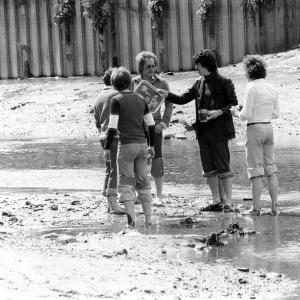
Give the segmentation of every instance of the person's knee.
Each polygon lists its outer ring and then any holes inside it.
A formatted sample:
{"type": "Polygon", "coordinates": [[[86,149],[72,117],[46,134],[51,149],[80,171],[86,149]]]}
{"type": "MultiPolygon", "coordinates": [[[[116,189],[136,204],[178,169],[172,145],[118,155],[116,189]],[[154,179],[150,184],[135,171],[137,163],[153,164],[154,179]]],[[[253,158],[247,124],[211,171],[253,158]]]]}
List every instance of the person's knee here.
{"type": "Polygon", "coordinates": [[[275,164],[270,165],[264,166],[265,175],[268,177],[270,177],[275,173],[277,172],[277,168],[275,164]]]}
{"type": "Polygon", "coordinates": [[[138,201],[140,201],[142,203],[151,202],[152,200],[151,189],[147,188],[149,189],[143,189],[137,190],[138,196],[137,195],[138,201]]]}
{"type": "Polygon", "coordinates": [[[106,191],[106,195],[117,195],[117,189],[115,188],[107,188],[106,191]]]}
{"type": "Polygon", "coordinates": [[[218,173],[218,171],[216,170],[211,170],[213,171],[205,172],[203,171],[202,173],[203,177],[208,178],[212,177],[216,177],[218,173]]]}
{"type": "Polygon", "coordinates": [[[119,178],[118,179],[119,185],[129,185],[134,187],[136,184],[136,178],[132,177],[128,177],[121,175],[117,177],[119,178]]]}
{"type": "Polygon", "coordinates": [[[151,185],[150,181],[148,177],[146,177],[142,180],[138,180],[136,183],[136,189],[137,191],[142,190],[149,189],[149,190],[151,189],[151,185]]]}
{"type": "Polygon", "coordinates": [[[233,173],[230,169],[230,171],[222,173],[218,173],[218,178],[220,179],[224,179],[233,177],[233,173]]]}
{"type": "Polygon", "coordinates": [[[125,201],[135,201],[136,197],[135,190],[134,186],[130,185],[119,184],[118,187],[118,192],[120,195],[120,197],[119,202],[122,203],[125,201]]]}
{"type": "Polygon", "coordinates": [[[259,167],[249,168],[248,166],[247,170],[248,178],[250,179],[252,178],[264,176],[264,169],[263,167],[259,167]]]}
{"type": "Polygon", "coordinates": [[[138,201],[142,203],[147,202],[151,202],[152,200],[151,189],[151,185],[150,181],[148,177],[144,178],[144,180],[138,181],[137,180],[136,189],[138,195],[137,197],[138,201]]]}
{"type": "Polygon", "coordinates": [[[163,177],[164,173],[164,169],[163,160],[162,158],[156,158],[158,159],[153,159],[152,161],[151,174],[154,178],[158,178],[163,177]]]}

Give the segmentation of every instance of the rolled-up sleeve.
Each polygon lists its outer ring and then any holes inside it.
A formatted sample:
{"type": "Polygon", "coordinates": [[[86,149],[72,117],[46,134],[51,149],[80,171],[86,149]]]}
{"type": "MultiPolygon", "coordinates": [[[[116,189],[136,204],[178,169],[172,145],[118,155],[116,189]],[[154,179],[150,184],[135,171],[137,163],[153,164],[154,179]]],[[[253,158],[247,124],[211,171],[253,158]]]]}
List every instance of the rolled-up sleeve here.
{"type": "MultiPolygon", "coordinates": [[[[163,116],[161,122],[167,126],[165,127],[168,127],[170,122],[170,120],[172,116],[173,108],[173,104],[171,102],[165,101],[164,104],[165,104],[165,108],[163,116]]],[[[167,82],[165,82],[164,85],[163,89],[170,91],[170,90],[169,86],[167,82]]]]}

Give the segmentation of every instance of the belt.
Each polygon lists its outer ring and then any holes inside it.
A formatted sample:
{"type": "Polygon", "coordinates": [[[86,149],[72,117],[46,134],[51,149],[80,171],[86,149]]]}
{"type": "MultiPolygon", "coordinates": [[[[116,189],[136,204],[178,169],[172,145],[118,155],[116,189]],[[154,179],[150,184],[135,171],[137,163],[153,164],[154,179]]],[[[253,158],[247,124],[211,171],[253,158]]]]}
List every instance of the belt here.
{"type": "Polygon", "coordinates": [[[248,123],[247,126],[250,126],[258,124],[269,124],[272,122],[255,122],[253,123],[248,123]]]}

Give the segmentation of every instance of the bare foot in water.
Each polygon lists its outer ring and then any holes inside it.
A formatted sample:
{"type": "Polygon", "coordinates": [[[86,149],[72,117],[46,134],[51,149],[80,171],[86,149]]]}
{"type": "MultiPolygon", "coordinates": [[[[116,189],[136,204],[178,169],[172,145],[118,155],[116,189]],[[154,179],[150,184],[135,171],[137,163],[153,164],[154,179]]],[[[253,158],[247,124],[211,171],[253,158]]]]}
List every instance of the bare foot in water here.
{"type": "Polygon", "coordinates": [[[278,216],[280,213],[281,212],[277,209],[273,209],[272,208],[271,213],[273,216],[278,216]]]}
{"type": "Polygon", "coordinates": [[[250,210],[246,211],[243,213],[241,214],[244,215],[249,215],[256,216],[260,216],[260,210],[251,208],[250,210]]]}

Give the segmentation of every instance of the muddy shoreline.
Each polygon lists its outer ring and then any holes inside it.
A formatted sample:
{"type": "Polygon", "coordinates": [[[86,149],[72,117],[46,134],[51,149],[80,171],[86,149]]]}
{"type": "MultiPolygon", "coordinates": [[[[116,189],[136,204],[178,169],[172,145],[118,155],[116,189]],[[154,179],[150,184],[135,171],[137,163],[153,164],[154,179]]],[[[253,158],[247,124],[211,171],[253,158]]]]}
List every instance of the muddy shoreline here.
{"type": "MultiPolygon", "coordinates": [[[[220,260],[210,263],[189,261],[179,256],[186,251],[194,251],[202,255],[211,251],[215,246],[207,247],[199,240],[204,237],[200,235],[163,235],[151,234],[151,227],[140,233],[143,226],[142,208],[137,207],[139,227],[132,231],[125,228],[126,221],[124,217],[107,215],[105,199],[99,197],[98,193],[58,193],[52,195],[20,193],[1,195],[2,219],[0,228],[1,256],[1,283],[4,299],[15,299],[25,294],[28,298],[21,299],[57,299],[64,296],[73,299],[201,299],[279,299],[292,294],[299,284],[282,274],[271,273],[261,270],[234,267],[228,262],[220,260]],[[118,217],[121,223],[119,234],[104,229],[118,217]],[[91,226],[82,227],[83,222],[91,226]]],[[[179,221],[191,217],[196,221],[211,219],[217,221],[220,215],[207,213],[199,216],[199,209],[205,202],[205,198],[167,195],[164,207],[154,207],[154,216],[177,217],[179,221]]],[[[243,236],[225,236],[220,240],[225,242],[233,238],[243,239],[243,236]]]]}
{"type": "MultiPolygon", "coordinates": [[[[141,232],[137,229],[122,235],[99,229],[108,225],[116,219],[120,221],[121,229],[126,229],[123,217],[107,215],[105,199],[97,191],[65,192],[14,192],[3,189],[0,193],[0,248],[1,258],[0,292],[2,299],[58,299],[62,297],[73,299],[264,299],[282,299],[293,294],[299,284],[280,274],[271,274],[261,270],[239,270],[228,263],[218,260],[211,264],[189,261],[177,257],[176,251],[185,251],[189,244],[194,244],[197,251],[210,251],[209,247],[201,249],[197,238],[180,235],[163,235],[151,234],[151,228],[141,232]],[[85,222],[100,223],[87,232],[59,231],[59,226],[71,222],[76,227],[85,222]]],[[[74,139],[97,138],[97,132],[91,111],[92,104],[103,85],[100,78],[78,78],[71,80],[50,78],[38,80],[0,82],[0,104],[2,112],[0,123],[0,138],[4,140],[45,138],[50,139],[74,139]]],[[[279,89],[281,117],[273,123],[276,132],[282,132],[288,135],[298,136],[300,131],[300,50],[296,49],[291,51],[265,56],[269,66],[269,80],[279,89]]],[[[199,208],[210,201],[209,190],[204,190],[199,198],[198,191],[187,186],[176,188],[166,185],[164,207],[154,207],[156,216],[184,218],[186,217],[211,218],[217,220],[222,217],[219,213],[199,216],[199,208]]],[[[191,128],[194,118],[194,102],[181,106],[176,105],[170,126],[165,133],[181,139],[194,139],[195,135],[191,128]]],[[[243,99],[245,81],[242,77],[242,64],[222,68],[219,72],[232,78],[235,84],[239,102],[243,99]]],[[[196,76],[195,72],[186,72],[164,77],[169,80],[172,91],[179,93],[191,84],[196,76]]],[[[20,182],[27,177],[38,185],[47,184],[56,179],[46,172],[39,176],[26,170],[21,172],[17,178],[20,182]]],[[[0,187],[14,187],[15,174],[9,171],[1,172],[0,187]]],[[[243,138],[245,127],[243,123],[235,119],[237,138],[243,138]]],[[[240,197],[246,191],[235,190],[236,197],[240,197]]],[[[81,175],[86,181],[91,175],[87,173],[81,175]]],[[[139,221],[141,226],[143,218],[140,214],[139,221]]],[[[67,176],[79,176],[75,173],[67,176]]]]}

